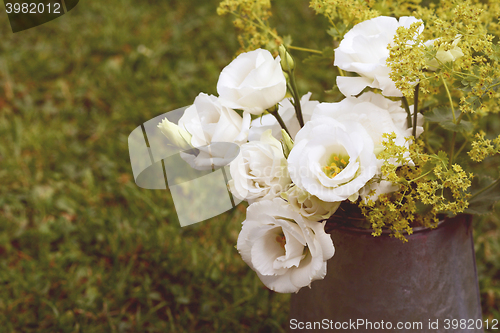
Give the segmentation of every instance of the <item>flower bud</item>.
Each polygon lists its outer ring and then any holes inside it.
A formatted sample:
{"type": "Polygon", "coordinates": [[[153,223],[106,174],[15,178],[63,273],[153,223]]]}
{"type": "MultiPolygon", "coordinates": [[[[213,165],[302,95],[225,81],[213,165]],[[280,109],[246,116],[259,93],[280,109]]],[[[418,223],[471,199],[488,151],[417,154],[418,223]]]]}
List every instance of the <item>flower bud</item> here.
{"type": "Polygon", "coordinates": [[[282,137],[282,145],[284,153],[285,158],[288,158],[288,156],[293,147],[294,144],[293,141],[286,131],[283,129],[281,129],[282,137]]]}
{"type": "Polygon", "coordinates": [[[166,118],[157,126],[160,130],[167,138],[172,146],[178,147],[184,150],[191,149],[192,147],[190,143],[192,136],[187,131],[175,124],[171,122],[166,118]]]}
{"type": "Polygon", "coordinates": [[[282,43],[279,47],[279,53],[281,61],[280,61],[283,71],[287,73],[291,72],[295,67],[294,61],[290,54],[287,51],[284,45],[282,43]]]}
{"type": "MultiPolygon", "coordinates": [[[[427,61],[428,69],[432,71],[436,71],[439,68],[444,64],[448,62],[451,62],[456,60],[464,55],[460,47],[457,46],[462,36],[458,35],[451,45],[447,43],[440,45],[437,51],[435,56],[431,59],[427,61]]],[[[429,48],[434,48],[434,40],[430,40],[425,42],[425,46],[429,48]]]]}

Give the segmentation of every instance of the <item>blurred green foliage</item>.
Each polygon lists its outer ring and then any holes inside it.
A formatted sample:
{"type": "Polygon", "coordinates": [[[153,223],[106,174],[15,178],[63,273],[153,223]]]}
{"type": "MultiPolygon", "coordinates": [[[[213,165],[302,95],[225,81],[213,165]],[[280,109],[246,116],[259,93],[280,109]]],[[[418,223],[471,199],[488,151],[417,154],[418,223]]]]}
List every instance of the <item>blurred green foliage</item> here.
{"type": "MultiPolygon", "coordinates": [[[[244,206],[208,221],[184,228],[180,227],[168,191],[141,189],[134,184],[128,154],[127,137],[134,128],[153,117],[191,103],[199,92],[215,94],[219,71],[230,62],[239,47],[229,19],[216,16],[217,1],[106,1],[86,0],[58,20],[12,35],[5,12],[0,13],[0,258],[0,332],[284,332],[288,325],[289,295],[270,293],[240,257],[235,248],[237,236],[244,216],[244,206]]],[[[500,318],[500,220],[498,214],[476,219],[476,246],[484,318],[500,318]]],[[[307,2],[291,3],[281,0],[276,2],[274,22],[280,34],[293,36],[296,45],[317,48],[331,40],[325,32],[328,23],[307,8],[307,2]]],[[[326,62],[297,68],[299,88],[302,92],[313,91],[315,100],[332,101],[332,96],[325,92],[332,87],[333,81],[326,62]]],[[[308,56],[300,53],[295,55],[299,62],[308,56]]]]}

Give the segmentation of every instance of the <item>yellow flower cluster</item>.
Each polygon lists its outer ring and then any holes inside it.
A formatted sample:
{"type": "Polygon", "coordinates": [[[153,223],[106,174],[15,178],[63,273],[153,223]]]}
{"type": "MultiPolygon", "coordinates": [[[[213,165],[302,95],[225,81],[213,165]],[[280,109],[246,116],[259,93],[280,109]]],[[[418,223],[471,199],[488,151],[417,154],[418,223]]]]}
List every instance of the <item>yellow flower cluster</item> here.
{"type": "Polygon", "coordinates": [[[371,224],[374,231],[373,236],[381,235],[382,228],[388,228],[393,231],[393,235],[406,242],[405,233],[412,234],[412,227],[416,226],[435,227],[439,221],[438,213],[450,213],[454,215],[463,212],[468,206],[467,199],[468,195],[467,191],[471,184],[472,174],[467,174],[457,163],[448,168],[448,159],[445,153],[441,152],[435,156],[422,153],[423,145],[421,141],[408,147],[395,145],[396,134],[384,134],[385,141],[383,143],[385,150],[377,156],[384,161],[382,168],[383,178],[400,186],[400,190],[392,193],[380,195],[376,202],[369,200],[360,204],[361,209],[363,214],[371,224]],[[406,165],[398,166],[403,161],[407,162],[410,157],[415,166],[406,165]]]}
{"type": "Polygon", "coordinates": [[[468,153],[471,159],[476,162],[482,162],[486,157],[491,156],[496,154],[500,154],[500,134],[496,139],[492,140],[488,139],[485,139],[485,132],[481,132],[475,135],[475,140],[471,143],[472,149],[468,153]]]}
{"type": "Polygon", "coordinates": [[[268,21],[271,14],[270,8],[271,8],[270,0],[222,0],[217,10],[218,15],[232,14],[236,17],[233,22],[239,33],[238,38],[241,47],[238,53],[246,52],[263,47],[277,52],[277,47],[283,43],[283,39],[277,34],[276,29],[270,27],[268,21]]]}
{"type": "Polygon", "coordinates": [[[336,32],[335,37],[340,38],[354,25],[363,21],[379,16],[381,14],[376,10],[370,8],[375,4],[375,0],[310,0],[310,7],[314,9],[316,13],[324,15],[332,25],[336,32]]]}
{"type": "Polygon", "coordinates": [[[425,93],[429,93],[426,78],[426,73],[422,70],[427,68],[426,48],[421,36],[418,31],[423,22],[415,22],[407,29],[403,27],[399,27],[394,38],[394,43],[390,50],[390,55],[387,61],[392,70],[390,74],[391,79],[395,82],[396,86],[406,97],[413,97],[413,93],[417,82],[419,82],[421,91],[425,93]]]}
{"type": "Polygon", "coordinates": [[[392,69],[391,78],[407,98],[413,96],[415,84],[420,82],[420,92],[439,94],[444,93],[440,89],[440,81],[446,80],[453,88],[453,97],[460,101],[460,111],[471,113],[475,112],[483,114],[490,112],[498,112],[500,95],[498,91],[500,72],[500,45],[492,43],[499,31],[498,16],[500,12],[500,7],[496,1],[490,1],[483,3],[476,1],[462,1],[443,0],[436,6],[432,4],[428,7],[418,7],[412,14],[425,22],[425,28],[422,36],[415,38],[415,29],[412,25],[411,29],[399,28],[394,43],[389,47],[390,55],[386,62],[392,69]],[[457,45],[464,55],[455,61],[443,64],[440,70],[436,72],[429,70],[428,61],[436,56],[436,52],[441,46],[445,52],[457,45]],[[434,43],[435,47],[430,50],[423,45],[425,40],[437,39],[434,43]]]}

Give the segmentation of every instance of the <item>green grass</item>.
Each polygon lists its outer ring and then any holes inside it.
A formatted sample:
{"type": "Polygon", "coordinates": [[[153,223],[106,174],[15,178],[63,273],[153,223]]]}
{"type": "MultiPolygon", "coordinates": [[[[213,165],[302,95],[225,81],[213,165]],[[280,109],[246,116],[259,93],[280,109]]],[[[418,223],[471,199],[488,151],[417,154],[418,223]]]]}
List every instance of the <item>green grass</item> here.
{"type": "MultiPolygon", "coordinates": [[[[127,137],[132,130],[152,117],[191,103],[200,91],[215,94],[219,71],[229,63],[238,47],[230,20],[215,15],[217,1],[93,1],[87,0],[63,17],[39,27],[15,34],[10,31],[5,12],[0,13],[0,248],[0,332],[281,332],[287,328],[289,295],[270,293],[242,260],[234,247],[245,209],[239,209],[190,227],[180,228],[169,192],[140,189],[134,183],[128,155],[127,137]],[[152,51],[148,56],[140,52],[141,44],[152,51]]],[[[484,315],[500,320],[500,220],[497,214],[476,223],[476,245],[484,315]]],[[[306,40],[319,29],[308,22],[321,19],[304,8],[279,1],[277,18],[289,24],[300,45],[314,47],[327,36],[316,36],[317,40],[306,40]]],[[[303,89],[318,92],[331,88],[332,83],[325,71],[319,68],[298,74],[303,78],[303,89]]],[[[316,97],[322,100],[332,98],[320,92],[316,97]]]]}

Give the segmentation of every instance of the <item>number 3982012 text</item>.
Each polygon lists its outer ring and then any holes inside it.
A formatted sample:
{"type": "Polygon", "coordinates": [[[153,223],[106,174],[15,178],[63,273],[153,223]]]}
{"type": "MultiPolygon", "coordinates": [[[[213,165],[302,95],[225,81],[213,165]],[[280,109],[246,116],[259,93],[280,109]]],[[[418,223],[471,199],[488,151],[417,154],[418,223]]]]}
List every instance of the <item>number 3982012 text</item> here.
{"type": "Polygon", "coordinates": [[[48,3],[47,4],[41,3],[5,3],[6,11],[8,14],[13,13],[35,14],[48,13],[61,14],[61,7],[60,3],[48,3]]]}

